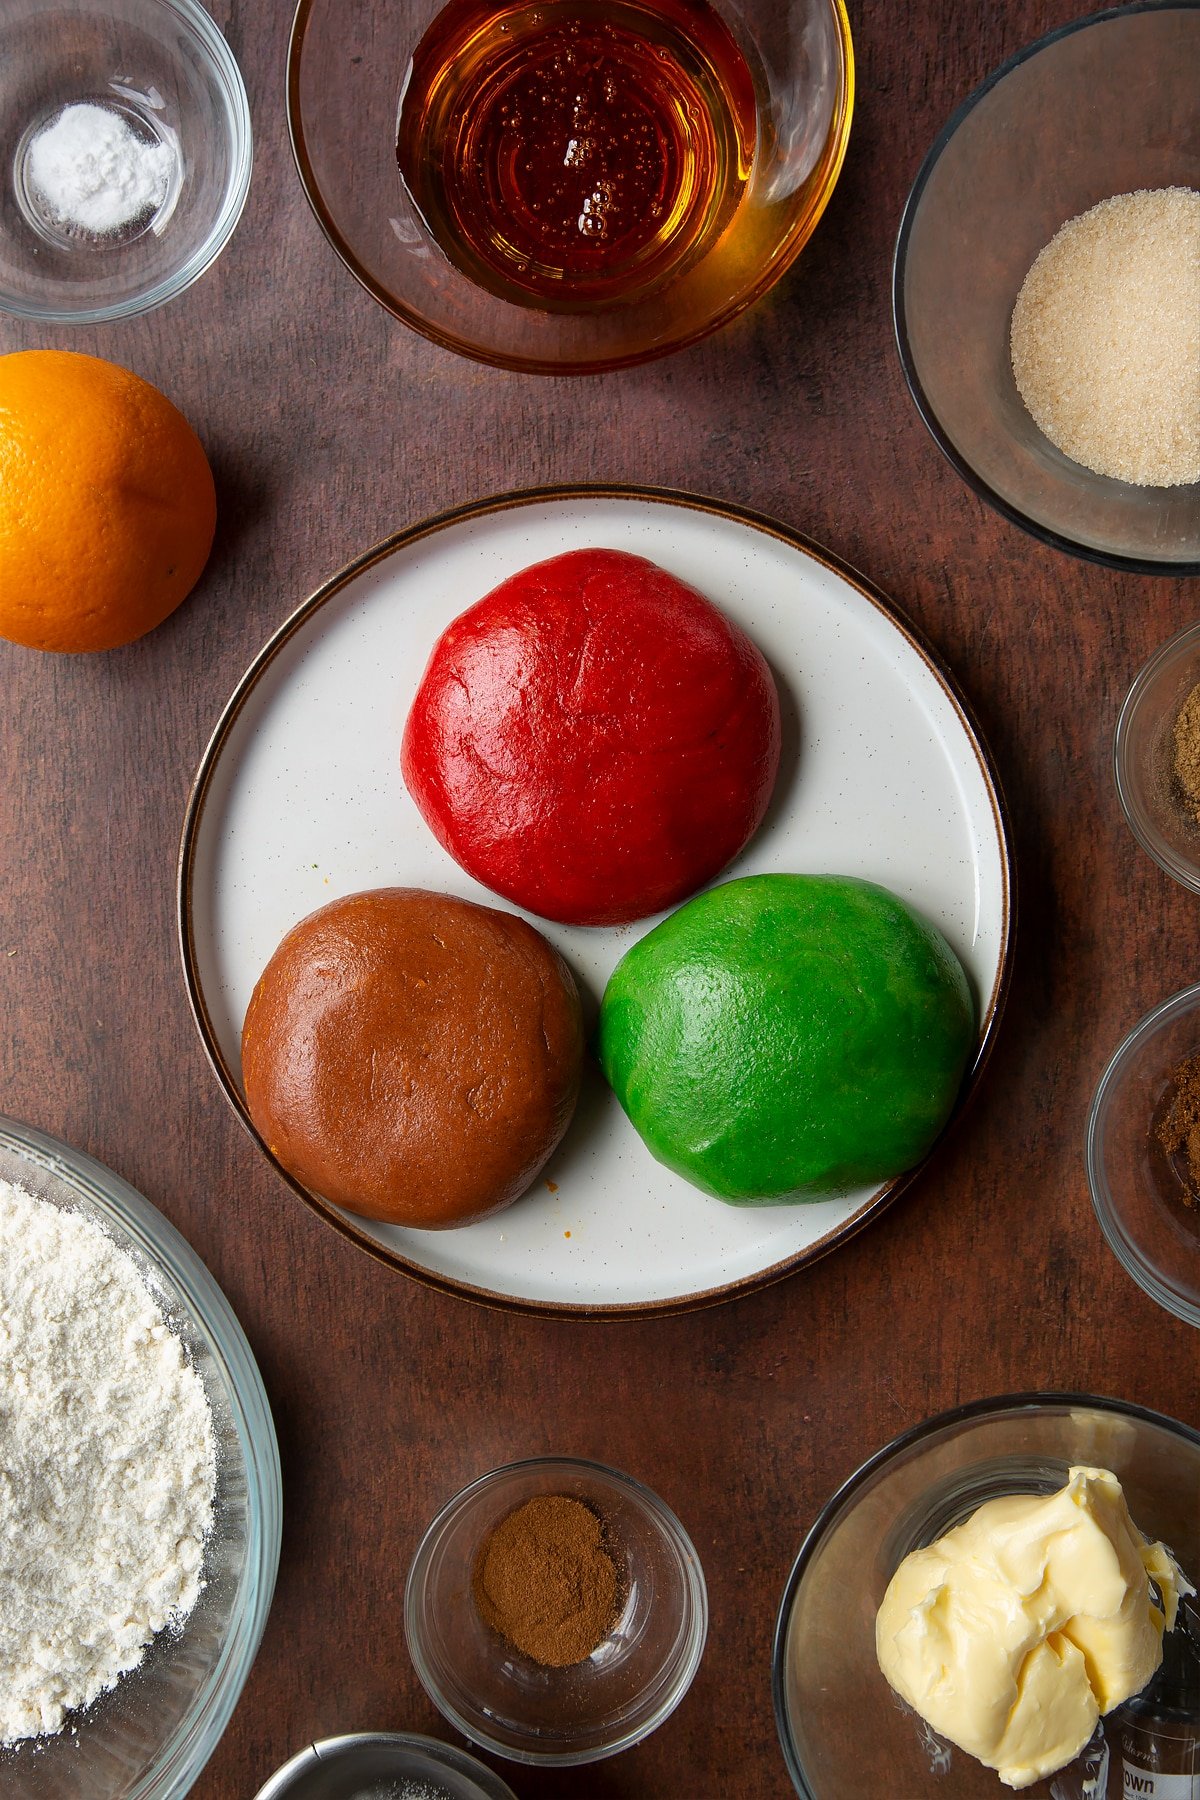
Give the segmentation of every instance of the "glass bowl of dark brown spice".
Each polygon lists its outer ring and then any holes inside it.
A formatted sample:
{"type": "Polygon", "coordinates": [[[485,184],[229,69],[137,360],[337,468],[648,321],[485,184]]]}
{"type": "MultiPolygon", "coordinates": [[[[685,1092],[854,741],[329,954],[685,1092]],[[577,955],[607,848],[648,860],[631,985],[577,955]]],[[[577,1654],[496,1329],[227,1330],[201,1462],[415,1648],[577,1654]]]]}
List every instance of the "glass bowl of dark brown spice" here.
{"type": "Polygon", "coordinates": [[[1199,983],[1171,997],[1144,1018],[1122,1042],[1100,1080],[1088,1120],[1086,1146],[1088,1178],[1095,1210],[1106,1240],[1126,1271],[1161,1306],[1192,1325],[1200,1326],[1200,987],[1199,983]]]}
{"type": "Polygon", "coordinates": [[[1115,774],[1119,799],[1136,840],[1167,873],[1194,891],[1200,892],[1200,624],[1193,624],[1174,636],[1149,659],[1132,684],[1119,716],[1114,743],[1115,774]]]}
{"type": "Polygon", "coordinates": [[[612,1755],[637,1743],[662,1723],[682,1700],[699,1666],[707,1630],[707,1591],[696,1550],[674,1514],[643,1484],[608,1467],[575,1458],[536,1458],[493,1470],[457,1494],[431,1524],[416,1552],[405,1591],[405,1627],[410,1653],[422,1684],[446,1719],[477,1745],[508,1759],[531,1764],[577,1765],[612,1755]]]}

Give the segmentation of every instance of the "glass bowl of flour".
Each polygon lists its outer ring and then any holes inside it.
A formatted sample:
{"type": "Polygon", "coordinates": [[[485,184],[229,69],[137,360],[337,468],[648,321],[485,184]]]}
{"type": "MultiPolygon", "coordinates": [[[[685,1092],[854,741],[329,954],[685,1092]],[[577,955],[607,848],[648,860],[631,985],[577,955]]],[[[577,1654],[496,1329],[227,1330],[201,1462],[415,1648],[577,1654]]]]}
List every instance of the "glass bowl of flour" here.
{"type": "Polygon", "coordinates": [[[196,0],[20,0],[5,0],[0,9],[0,310],[45,323],[95,323],[145,312],[180,293],[208,269],[230,238],[244,205],[251,173],[252,143],[248,103],[240,72],[225,39],[196,0]]]}
{"type": "Polygon", "coordinates": [[[259,1646],[274,1588],[281,1537],[281,1471],[269,1406],[253,1356],[228,1303],[199,1259],[156,1209],[104,1166],[29,1127],[0,1118],[0,1791],[42,1800],[179,1800],[194,1784],[228,1722],[259,1646]]]}

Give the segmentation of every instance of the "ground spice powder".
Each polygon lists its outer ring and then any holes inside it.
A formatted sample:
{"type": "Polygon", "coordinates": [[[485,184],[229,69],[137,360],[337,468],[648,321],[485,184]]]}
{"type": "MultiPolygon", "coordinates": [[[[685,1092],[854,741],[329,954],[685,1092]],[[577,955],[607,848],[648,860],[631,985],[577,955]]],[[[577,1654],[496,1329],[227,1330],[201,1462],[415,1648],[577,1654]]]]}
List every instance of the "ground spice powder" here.
{"type": "Polygon", "coordinates": [[[477,1558],[473,1576],[473,1594],[480,1616],[513,1646],[544,1667],[563,1667],[585,1660],[610,1631],[618,1611],[619,1583],[616,1565],[606,1547],[604,1526],[596,1513],[584,1502],[562,1494],[532,1498],[500,1521],[485,1540],[477,1558]]]}
{"type": "Polygon", "coordinates": [[[1191,689],[1176,718],[1172,730],[1173,766],[1175,778],[1185,807],[1194,822],[1200,823],[1200,683],[1191,689]]]}
{"type": "Polygon", "coordinates": [[[1159,1140],[1167,1155],[1182,1162],[1186,1172],[1183,1196],[1186,1204],[1193,1206],[1200,1204],[1200,1056],[1193,1056],[1180,1064],[1174,1071],[1169,1088],[1170,1101],[1158,1128],[1159,1140]]]}

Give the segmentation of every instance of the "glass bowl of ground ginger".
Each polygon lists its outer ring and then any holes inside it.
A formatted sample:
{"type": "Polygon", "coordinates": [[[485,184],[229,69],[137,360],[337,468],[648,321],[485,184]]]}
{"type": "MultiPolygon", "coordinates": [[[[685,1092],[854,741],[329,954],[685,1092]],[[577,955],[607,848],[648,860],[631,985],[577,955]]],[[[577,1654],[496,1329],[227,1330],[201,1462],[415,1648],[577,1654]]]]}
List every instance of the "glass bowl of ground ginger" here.
{"type": "Polygon", "coordinates": [[[707,1589],[696,1551],[680,1522],[656,1495],[628,1475],[579,1458],[540,1457],[491,1470],[452,1498],[429,1527],[412,1562],[405,1594],[405,1635],[418,1677],[445,1718],[476,1744],[498,1756],[528,1764],[569,1767],[598,1760],[637,1744],[664,1721],[682,1701],[698,1669],[707,1633],[707,1589]]]}
{"type": "Polygon", "coordinates": [[[1195,130],[1196,69],[1200,63],[1200,6],[1181,4],[1123,6],[1073,22],[1026,47],[993,73],[948,121],[917,174],[899,229],[892,299],[898,348],[913,398],[935,441],[969,486],[1002,514],[1053,547],[1124,571],[1200,575],[1200,147],[1195,130]]]}
{"type": "Polygon", "coordinates": [[[1087,1124],[1086,1161],[1092,1199],[1105,1239],[1127,1272],[1157,1302],[1180,1319],[1200,1327],[1200,983],[1169,998],[1140,1021],[1119,1046],[1099,1082],[1087,1124]]]}
{"type": "Polygon", "coordinates": [[[1114,761],[1117,792],[1128,823],[1140,846],[1173,878],[1200,894],[1200,623],[1180,631],[1157,650],[1137,675],[1122,706],[1114,738],[1114,761]]]}

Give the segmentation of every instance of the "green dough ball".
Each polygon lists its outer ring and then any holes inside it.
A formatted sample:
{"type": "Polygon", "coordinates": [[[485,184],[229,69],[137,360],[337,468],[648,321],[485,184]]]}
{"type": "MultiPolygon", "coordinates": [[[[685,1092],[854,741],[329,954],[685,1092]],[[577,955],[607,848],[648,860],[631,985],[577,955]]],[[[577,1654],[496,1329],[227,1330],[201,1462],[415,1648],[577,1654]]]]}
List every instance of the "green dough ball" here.
{"type": "Polygon", "coordinates": [[[891,1178],[915,1165],[929,1149],[951,1111],[975,1042],[974,1008],[963,969],[942,935],[886,889],[854,878],[776,874],[735,880],[704,893],[677,910],[632,947],[614,970],[601,1004],[599,1060],[625,1111],[656,1158],[711,1194],[732,1202],[815,1199],[891,1178]]]}

